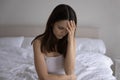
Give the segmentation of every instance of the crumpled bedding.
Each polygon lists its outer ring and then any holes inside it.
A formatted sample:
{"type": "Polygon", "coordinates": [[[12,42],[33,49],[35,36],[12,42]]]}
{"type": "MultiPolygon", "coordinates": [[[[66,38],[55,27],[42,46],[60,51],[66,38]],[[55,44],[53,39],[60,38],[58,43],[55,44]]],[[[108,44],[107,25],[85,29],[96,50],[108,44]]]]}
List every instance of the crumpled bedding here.
{"type": "MultiPolygon", "coordinates": [[[[32,48],[27,49],[23,48],[13,47],[0,47],[0,80],[38,80],[38,79],[34,66],[33,52],[32,48]]],[[[77,52],[76,61],[75,72],[77,76],[77,80],[116,80],[114,76],[112,75],[113,73],[110,67],[113,63],[111,59],[108,57],[102,54],[96,53],[86,52],[82,51],[84,52],[77,52]]]]}
{"type": "Polygon", "coordinates": [[[37,80],[37,74],[36,74],[33,62],[33,58],[31,53],[27,53],[31,51],[24,50],[26,49],[15,47],[14,48],[12,47],[9,48],[7,47],[3,48],[0,48],[0,80],[37,80]]]}
{"type": "Polygon", "coordinates": [[[75,72],[77,76],[77,80],[115,80],[117,79],[113,76],[113,72],[111,68],[111,65],[113,65],[113,63],[111,59],[111,58],[108,57],[103,54],[96,53],[92,52],[81,51],[77,52],[76,61],[76,63],[75,72]]]}

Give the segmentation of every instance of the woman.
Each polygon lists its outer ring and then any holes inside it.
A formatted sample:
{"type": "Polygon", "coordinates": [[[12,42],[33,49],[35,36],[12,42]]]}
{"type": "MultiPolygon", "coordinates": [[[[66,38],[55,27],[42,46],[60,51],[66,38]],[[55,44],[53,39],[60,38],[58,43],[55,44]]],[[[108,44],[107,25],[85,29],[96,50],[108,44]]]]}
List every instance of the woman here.
{"type": "Polygon", "coordinates": [[[45,32],[43,34],[39,35],[32,41],[34,52],[34,62],[36,70],[37,73],[40,80],[76,80],[76,76],[74,72],[75,64],[75,33],[77,21],[76,15],[73,9],[68,5],[64,4],[57,5],[49,17],[49,19],[48,19],[45,32]]]}

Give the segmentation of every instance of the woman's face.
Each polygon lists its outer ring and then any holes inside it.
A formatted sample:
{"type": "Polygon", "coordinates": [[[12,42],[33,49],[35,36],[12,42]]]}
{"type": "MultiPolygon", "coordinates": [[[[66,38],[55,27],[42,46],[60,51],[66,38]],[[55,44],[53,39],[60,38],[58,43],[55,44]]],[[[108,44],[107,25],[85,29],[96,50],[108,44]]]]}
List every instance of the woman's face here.
{"type": "Polygon", "coordinates": [[[67,24],[69,20],[60,20],[62,21],[55,22],[54,26],[53,27],[53,33],[56,37],[58,39],[62,39],[66,34],[67,36],[68,31],[66,29],[68,25],[67,24]]]}

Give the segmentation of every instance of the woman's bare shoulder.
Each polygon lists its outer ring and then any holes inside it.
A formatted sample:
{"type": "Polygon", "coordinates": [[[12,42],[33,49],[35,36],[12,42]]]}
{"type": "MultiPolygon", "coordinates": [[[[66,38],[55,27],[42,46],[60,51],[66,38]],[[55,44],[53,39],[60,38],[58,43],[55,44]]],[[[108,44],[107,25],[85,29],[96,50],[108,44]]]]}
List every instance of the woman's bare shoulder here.
{"type": "Polygon", "coordinates": [[[41,38],[36,38],[38,39],[34,39],[33,44],[34,45],[41,45],[41,38]]]}
{"type": "Polygon", "coordinates": [[[34,40],[33,45],[34,54],[43,55],[45,54],[42,52],[41,51],[41,39],[38,38],[34,40]]]}

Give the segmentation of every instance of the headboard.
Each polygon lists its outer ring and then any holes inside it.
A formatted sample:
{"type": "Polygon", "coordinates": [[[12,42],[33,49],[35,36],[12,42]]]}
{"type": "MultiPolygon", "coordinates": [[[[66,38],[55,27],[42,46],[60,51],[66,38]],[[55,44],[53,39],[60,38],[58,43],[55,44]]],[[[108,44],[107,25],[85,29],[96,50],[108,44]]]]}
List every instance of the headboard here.
{"type": "MultiPolygon", "coordinates": [[[[22,36],[29,37],[33,37],[40,34],[44,32],[45,28],[45,26],[41,26],[31,25],[0,25],[0,37],[13,36],[22,36]]],[[[82,27],[78,26],[77,25],[76,32],[76,37],[84,37],[95,38],[99,38],[99,28],[98,27],[86,26],[80,26],[82,27]]]]}

